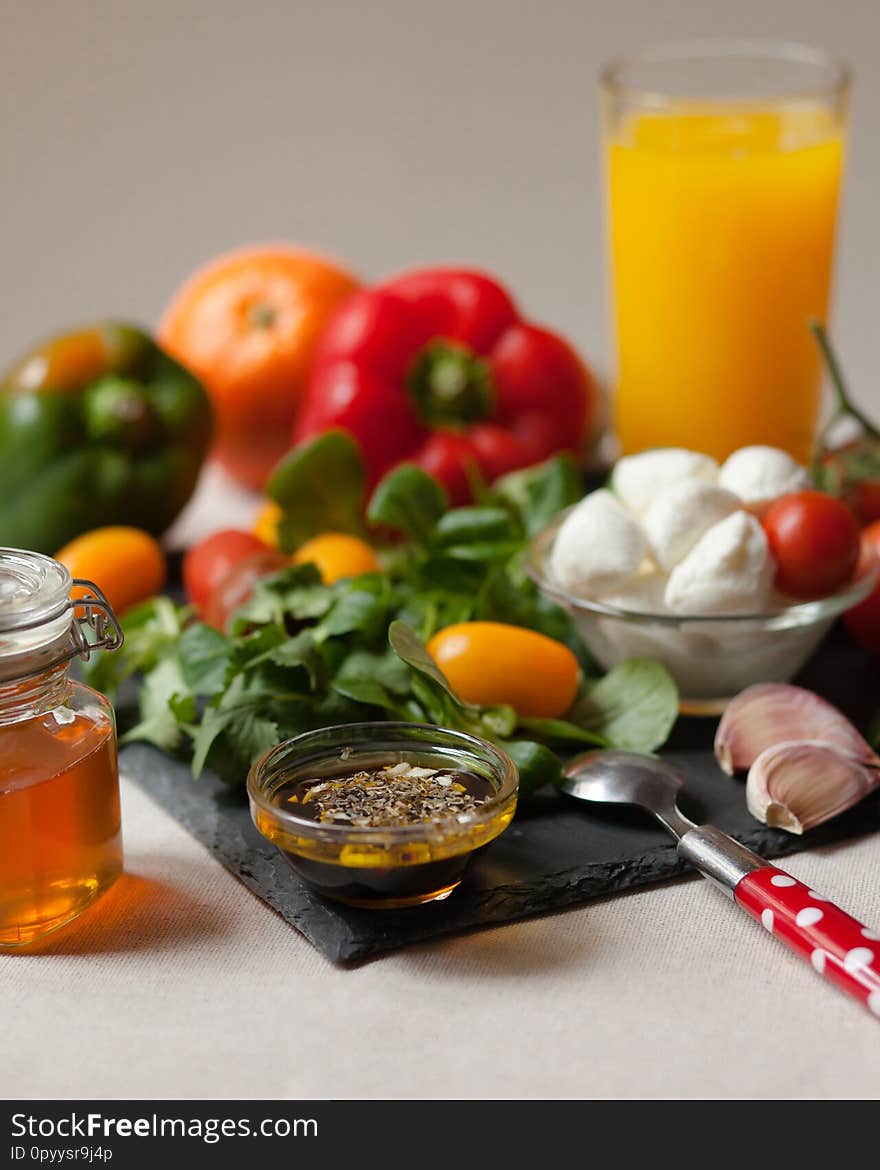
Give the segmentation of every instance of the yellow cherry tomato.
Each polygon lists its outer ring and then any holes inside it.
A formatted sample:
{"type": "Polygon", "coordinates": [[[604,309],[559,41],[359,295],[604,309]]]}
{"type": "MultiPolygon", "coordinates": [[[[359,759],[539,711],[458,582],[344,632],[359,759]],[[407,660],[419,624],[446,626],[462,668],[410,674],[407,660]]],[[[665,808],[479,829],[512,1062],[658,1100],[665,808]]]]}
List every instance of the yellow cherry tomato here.
{"type": "Polygon", "coordinates": [[[283,513],[281,507],[272,500],[268,500],[261,509],[254,523],[253,532],[264,544],[271,548],[279,548],[278,525],[283,513]]]}
{"type": "Polygon", "coordinates": [[[453,689],[464,701],[481,705],[511,705],[521,717],[550,718],[562,716],[573,705],[578,689],[580,673],[577,658],[566,646],[536,631],[496,622],[475,621],[456,624],[439,631],[428,643],[428,651],[445,675],[453,689]]]}
{"type": "Polygon", "coordinates": [[[332,532],[318,535],[306,542],[297,549],[292,558],[294,564],[312,563],[316,565],[324,582],[329,585],[340,579],[355,577],[364,573],[380,571],[381,567],[373,549],[364,541],[352,535],[332,532]]]}
{"type": "Polygon", "coordinates": [[[133,527],[109,526],[92,530],[77,537],[56,553],[56,559],[66,566],[74,578],[78,577],[93,581],[106,595],[117,614],[159,592],[165,583],[167,569],[165,555],[159,543],[145,531],[133,527]]]}

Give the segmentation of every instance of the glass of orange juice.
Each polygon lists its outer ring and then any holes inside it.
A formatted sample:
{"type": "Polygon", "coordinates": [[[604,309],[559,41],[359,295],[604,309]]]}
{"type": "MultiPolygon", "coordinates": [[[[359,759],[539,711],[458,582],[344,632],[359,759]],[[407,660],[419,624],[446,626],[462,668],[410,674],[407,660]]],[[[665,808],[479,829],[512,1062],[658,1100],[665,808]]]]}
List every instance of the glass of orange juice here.
{"type": "Polygon", "coordinates": [[[803,463],[808,461],[819,418],[821,382],[820,359],[807,322],[827,317],[850,85],[849,68],[806,46],[757,42],[706,42],[664,46],[609,64],[602,72],[608,213],[617,351],[615,421],[623,454],[670,444],[708,452],[721,459],[743,445],[765,443],[783,448],[803,463]]]}

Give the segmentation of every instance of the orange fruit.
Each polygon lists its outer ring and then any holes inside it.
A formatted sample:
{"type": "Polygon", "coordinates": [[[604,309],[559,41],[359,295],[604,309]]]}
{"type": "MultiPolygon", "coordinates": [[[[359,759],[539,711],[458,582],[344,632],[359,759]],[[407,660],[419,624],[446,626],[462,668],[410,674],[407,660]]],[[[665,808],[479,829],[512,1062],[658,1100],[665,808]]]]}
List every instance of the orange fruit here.
{"type": "Polygon", "coordinates": [[[359,286],[354,276],[328,258],[292,245],[248,246],[218,257],[194,273],[173,298],[159,325],[158,340],[164,348],[202,380],[214,406],[216,426],[214,454],[234,478],[249,488],[262,489],[274,465],[291,445],[291,431],[305,386],[315,347],[326,320],[338,304],[359,286]]]}
{"type": "Polygon", "coordinates": [[[359,576],[364,573],[381,571],[381,567],[374,551],[366,542],[355,536],[342,533],[323,533],[307,541],[297,549],[292,558],[294,564],[312,563],[316,565],[325,584],[331,584],[338,580],[359,576]]]}
{"type": "MultiPolygon", "coordinates": [[[[96,584],[105,594],[116,613],[120,614],[135,604],[153,596],[161,590],[165,582],[167,570],[165,555],[160,545],[151,535],[140,529],[122,526],[109,526],[92,530],[77,537],[56,553],[56,559],[66,566],[74,578],[83,578],[96,584]]],[[[73,596],[81,596],[84,591],[78,590],[73,596]]]]}

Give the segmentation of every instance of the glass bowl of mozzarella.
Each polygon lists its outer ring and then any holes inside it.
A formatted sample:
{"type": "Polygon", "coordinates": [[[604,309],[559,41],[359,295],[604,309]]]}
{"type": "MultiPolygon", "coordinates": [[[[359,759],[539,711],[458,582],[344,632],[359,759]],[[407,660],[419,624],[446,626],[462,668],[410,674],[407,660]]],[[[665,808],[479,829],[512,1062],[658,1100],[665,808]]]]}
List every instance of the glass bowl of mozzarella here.
{"type": "Polygon", "coordinates": [[[878,566],[861,562],[851,579],[831,595],[807,601],[788,597],[775,588],[776,566],[760,519],[776,499],[812,486],[807,471],[779,449],[758,446],[739,449],[722,466],[705,454],[674,448],[652,450],[619,459],[607,484],[561,514],[530,544],[529,571],[543,593],[568,611],[590,653],[606,671],[628,658],[651,657],[663,663],[677,682],[683,714],[719,714],[734,695],[753,683],[790,680],[801,668],[841,613],[862,601],[876,584],[878,566]]]}

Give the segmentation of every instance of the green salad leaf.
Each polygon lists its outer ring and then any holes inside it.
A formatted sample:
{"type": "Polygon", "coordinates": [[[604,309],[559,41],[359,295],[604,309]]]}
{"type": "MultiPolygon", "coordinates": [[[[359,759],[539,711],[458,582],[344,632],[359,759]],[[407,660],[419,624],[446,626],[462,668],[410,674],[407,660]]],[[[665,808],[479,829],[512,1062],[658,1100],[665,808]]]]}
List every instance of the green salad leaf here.
{"type": "Polygon", "coordinates": [[[274,470],[266,488],[267,495],[283,508],[283,515],[278,528],[282,551],[289,551],[321,532],[333,531],[363,534],[362,507],[366,482],[365,466],[357,443],[349,433],[340,429],[331,429],[307,444],[299,446],[289,453],[274,470]]]}
{"type": "MultiPolygon", "coordinates": [[[[368,523],[405,534],[405,540],[391,540],[381,554],[386,569],[326,586],[313,565],[292,566],[259,581],[250,599],[236,611],[229,634],[222,634],[195,619],[192,611],[161,596],[130,612],[125,618],[126,643],[119,653],[95,657],[88,670],[92,682],[108,691],[134,674],[140,675],[139,720],[124,737],[153,743],[164,750],[190,754],[195,776],[207,768],[231,783],[241,784],[252,762],[272,745],[312,728],[375,719],[390,719],[442,725],[487,738],[506,748],[518,765],[523,795],[560,780],[563,754],[606,744],[649,753],[665,741],[678,713],[676,684],[658,662],[634,658],[600,678],[567,613],[541,594],[526,572],[524,554],[530,535],[581,494],[573,463],[563,456],[481,490],[478,504],[450,510],[444,490],[414,465],[397,468],[377,488],[366,510],[368,523]],[[482,706],[460,700],[425,645],[440,628],[471,620],[499,621],[534,629],[567,644],[584,667],[581,693],[570,711],[556,719],[520,718],[510,705],[482,706]]],[[[323,436],[281,466],[273,479],[274,497],[285,504],[289,538],[314,534],[295,493],[304,490],[321,526],[354,530],[351,500],[363,486],[352,472],[350,441],[339,433],[323,436]],[[348,505],[336,500],[326,480],[316,493],[309,480],[327,467],[341,475],[348,505]]]]}
{"type": "Polygon", "coordinates": [[[663,665],[653,659],[635,658],[623,662],[593,684],[572,712],[574,721],[599,734],[610,744],[623,749],[649,752],[661,746],[669,736],[678,714],[678,692],[674,681],[663,665]]]}
{"type": "Polygon", "coordinates": [[[402,464],[386,476],[378,485],[369,503],[366,519],[375,527],[383,525],[402,533],[418,544],[425,546],[431,542],[437,524],[450,505],[447,494],[439,482],[415,465],[402,464]]]}
{"type": "Polygon", "coordinates": [[[203,695],[219,694],[224,688],[232,654],[228,639],[212,628],[202,623],[195,623],[182,630],[178,646],[178,655],[183,679],[190,690],[203,695]]]}
{"type": "Polygon", "coordinates": [[[138,740],[147,741],[167,751],[176,751],[182,743],[185,726],[196,716],[192,693],[184,680],[179,660],[174,654],[166,654],[152,669],[146,672],[140,692],[139,701],[140,721],[121,738],[123,743],[138,740]]]}
{"type": "Polygon", "coordinates": [[[514,760],[519,772],[521,794],[527,796],[545,786],[558,786],[562,778],[562,763],[558,755],[540,743],[527,740],[506,740],[500,744],[514,760]]]}
{"type": "Polygon", "coordinates": [[[478,711],[476,707],[464,703],[456,696],[442,671],[428,652],[425,644],[414,629],[401,620],[395,620],[389,627],[388,638],[392,648],[401,660],[437,686],[457,705],[464,711],[478,711]]]}
{"type": "Polygon", "coordinates": [[[533,536],[540,532],[564,509],[578,502],[583,494],[581,478],[573,458],[563,454],[545,463],[508,474],[497,481],[492,490],[496,498],[512,507],[523,523],[527,534],[533,536]]]}

